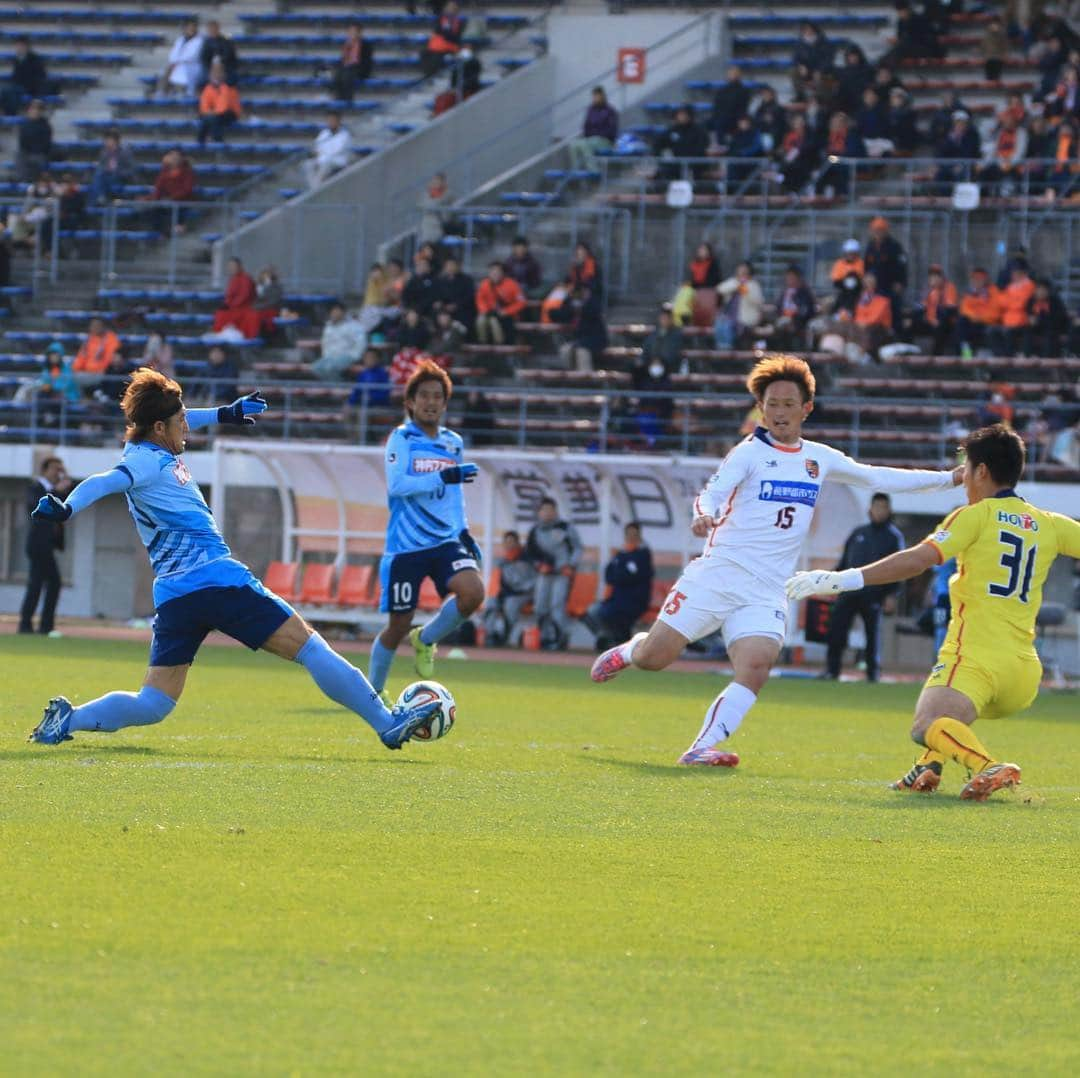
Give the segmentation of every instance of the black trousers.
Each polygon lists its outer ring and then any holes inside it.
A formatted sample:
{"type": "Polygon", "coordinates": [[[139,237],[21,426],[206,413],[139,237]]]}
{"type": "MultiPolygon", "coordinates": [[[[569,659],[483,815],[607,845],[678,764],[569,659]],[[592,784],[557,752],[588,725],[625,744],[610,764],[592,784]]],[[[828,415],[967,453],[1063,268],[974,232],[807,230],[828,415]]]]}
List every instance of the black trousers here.
{"type": "Polygon", "coordinates": [[[852,622],[856,614],[860,615],[865,626],[866,644],[866,670],[868,679],[876,680],[880,673],[880,628],[882,612],[882,599],[876,595],[866,596],[860,593],[842,594],[833,604],[828,639],[827,670],[833,677],[840,677],[842,660],[852,622]]]}
{"type": "Polygon", "coordinates": [[[61,587],[61,578],[54,551],[50,549],[42,551],[29,552],[30,570],[23,602],[21,607],[19,627],[20,631],[33,631],[32,621],[43,586],[45,594],[39,625],[39,632],[47,633],[53,630],[55,613],[61,587]]]}

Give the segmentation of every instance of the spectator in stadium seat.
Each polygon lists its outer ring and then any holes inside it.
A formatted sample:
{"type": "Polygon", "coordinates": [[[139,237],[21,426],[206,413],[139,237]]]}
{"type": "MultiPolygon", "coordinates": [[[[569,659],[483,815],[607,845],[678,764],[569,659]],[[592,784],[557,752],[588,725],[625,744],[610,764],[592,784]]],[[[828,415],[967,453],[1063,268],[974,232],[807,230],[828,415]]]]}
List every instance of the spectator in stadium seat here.
{"type": "Polygon", "coordinates": [[[581,136],[571,141],[568,148],[572,169],[593,171],[597,168],[596,157],[597,153],[611,150],[618,136],[618,114],[608,101],[604,88],[597,85],[592,91],[591,103],[585,114],[581,136]]]}
{"type": "Polygon", "coordinates": [[[1045,114],[1053,123],[1067,117],[1074,119],[1080,117],[1080,73],[1075,65],[1067,64],[1062,70],[1060,80],[1054,90],[1046,96],[1045,114]]]}
{"type": "Polygon", "coordinates": [[[836,106],[845,113],[854,114],[861,106],[864,90],[872,84],[874,73],[863,52],[857,45],[849,44],[843,50],[843,64],[836,72],[836,106]]]}
{"type": "Polygon", "coordinates": [[[1069,155],[1075,152],[1071,137],[1064,141],[1065,159],[1053,167],[1042,162],[1054,159],[1059,146],[1057,135],[1063,124],[1051,132],[1046,115],[1033,115],[1028,125],[1028,162],[1025,168],[1027,192],[1032,195],[1043,195],[1052,201],[1057,195],[1057,189],[1049,184],[1052,177],[1061,181],[1064,189],[1068,189],[1071,170],[1069,155]],[[1063,171],[1058,174],[1059,167],[1063,171]]]}
{"type": "Polygon", "coordinates": [[[602,293],[603,289],[602,275],[599,263],[590,246],[584,242],[578,242],[575,246],[572,261],[568,270],[567,279],[573,288],[588,288],[598,293],[602,293]]]}
{"type": "Polygon", "coordinates": [[[400,350],[426,351],[431,341],[431,326],[416,307],[406,307],[397,328],[396,339],[400,350]]]}
{"type": "Polygon", "coordinates": [[[502,262],[492,262],[489,266],[488,274],[480,284],[476,294],[476,334],[480,343],[513,344],[515,336],[515,324],[519,315],[525,306],[525,299],[517,282],[506,276],[502,262]]]}
{"type": "Polygon", "coordinates": [[[773,179],[788,193],[802,191],[818,161],[818,150],[811,140],[804,114],[792,114],[790,125],[774,155],[778,167],[773,179]]]}
{"type": "Polygon", "coordinates": [[[202,75],[201,56],[203,40],[198,31],[198,23],[196,19],[186,19],[180,34],[175,40],[171,49],[166,68],[159,83],[160,93],[179,92],[188,97],[196,97],[202,75]]]}
{"type": "Polygon", "coordinates": [[[904,88],[903,83],[889,64],[884,62],[879,62],[874,72],[873,86],[881,99],[886,100],[891,90],[898,87],[904,88]]]}
{"type": "Polygon", "coordinates": [[[331,109],[327,114],[325,127],[319,131],[314,140],[310,156],[301,164],[309,188],[313,189],[322,185],[329,177],[347,166],[352,161],[352,135],[342,123],[341,113],[331,109]]]}
{"type": "Polygon", "coordinates": [[[753,179],[759,165],[752,163],[767,156],[767,145],[762,135],[754,125],[754,120],[749,114],[739,118],[736,129],[727,146],[726,185],[726,192],[733,195],[745,193],[747,184],[753,179]]]}
{"type": "Polygon", "coordinates": [[[864,91],[862,105],[855,117],[855,123],[859,134],[865,142],[867,153],[872,157],[882,157],[891,152],[893,147],[888,135],[887,109],[876,89],[871,86],[864,91]]]}
{"type": "Polygon", "coordinates": [[[47,97],[52,88],[47,76],[46,66],[40,55],[31,49],[29,39],[25,37],[16,38],[12,70],[7,82],[0,91],[0,105],[5,115],[15,116],[23,109],[25,100],[47,97]]]}
{"type": "Polygon", "coordinates": [[[878,349],[893,336],[893,309],[888,297],[882,294],[875,274],[868,270],[863,279],[863,287],[856,305],[853,320],[853,340],[868,356],[877,358],[878,349]]]}
{"type": "Polygon", "coordinates": [[[986,269],[976,267],[969,275],[969,285],[961,299],[956,338],[956,351],[966,356],[987,346],[990,329],[1001,323],[1000,292],[991,282],[986,269]]]}
{"type": "Polygon", "coordinates": [[[69,405],[77,403],[81,397],[80,389],[72,369],[72,360],[66,356],[62,344],[54,341],[47,346],[43,359],[43,368],[36,379],[30,378],[22,379],[12,399],[21,405],[36,399],[43,404],[54,403],[57,407],[46,409],[54,414],[59,413],[63,402],[69,405]]]}
{"type": "Polygon", "coordinates": [[[1028,332],[1023,351],[1029,355],[1056,358],[1061,356],[1063,342],[1068,334],[1070,322],[1067,310],[1049,281],[1042,279],[1036,281],[1035,291],[1028,305],[1028,332]]]}
{"type": "Polygon", "coordinates": [[[984,146],[983,163],[976,169],[976,176],[986,195],[1012,196],[1022,179],[1022,170],[1027,148],[1027,132],[1011,113],[1004,113],[996,135],[984,146]]]}
{"type": "Polygon", "coordinates": [[[17,182],[32,183],[43,173],[47,171],[53,155],[53,135],[52,126],[46,115],[44,103],[36,98],[27,105],[25,120],[18,126],[17,150],[15,162],[15,178],[17,182]]]}
{"type": "Polygon", "coordinates": [[[720,145],[725,145],[734,132],[739,118],[748,112],[752,96],[750,88],[742,81],[742,72],[738,66],[732,65],[727,70],[725,83],[715,93],[709,124],[709,128],[720,145]]]}
{"type": "Polygon", "coordinates": [[[414,271],[409,275],[402,291],[402,305],[416,309],[423,316],[427,316],[433,306],[435,298],[435,278],[430,259],[418,256],[414,264],[414,271]]]}
{"type": "Polygon", "coordinates": [[[741,261],[736,267],[734,275],[721,282],[716,289],[719,299],[719,308],[714,327],[715,344],[718,350],[728,350],[739,347],[740,343],[760,326],[764,319],[764,298],[760,284],[754,277],[753,265],[747,261],[741,261]]]}
{"type": "Polygon", "coordinates": [[[546,650],[564,650],[569,640],[569,615],[566,609],[573,579],[583,551],[581,539],[573,524],[560,518],[555,500],[546,496],[540,501],[537,513],[537,521],[528,534],[525,555],[538,571],[534,589],[534,610],[541,634],[541,646],[546,650]]]}
{"type": "Polygon", "coordinates": [[[235,87],[238,81],[239,67],[239,59],[234,42],[223,33],[217,20],[209,20],[206,25],[206,33],[202,40],[199,57],[200,65],[200,85],[204,85],[210,79],[210,72],[215,61],[220,61],[224,70],[224,79],[227,84],[235,87]]]}
{"type": "Polygon", "coordinates": [[[693,178],[700,169],[700,162],[692,166],[680,166],[679,161],[704,158],[708,150],[708,137],[706,131],[694,122],[692,109],[687,105],[682,105],[676,110],[673,123],[656,141],[654,151],[656,156],[668,159],[660,168],[658,178],[662,181],[693,178]]]}
{"type": "Polygon", "coordinates": [[[228,326],[236,326],[245,337],[252,338],[257,335],[257,320],[254,314],[253,306],[256,294],[255,282],[245,270],[240,259],[235,257],[228,260],[227,267],[228,278],[225,289],[223,305],[215,314],[213,332],[218,333],[228,326]]]}
{"type": "Polygon", "coordinates": [[[816,301],[798,265],[790,264],[784,273],[784,287],[776,303],[776,317],[770,344],[776,348],[802,351],[807,345],[807,328],[816,311],[816,301]]]}
{"type": "Polygon", "coordinates": [[[525,607],[532,601],[538,574],[535,566],[525,555],[519,534],[512,529],[503,533],[500,557],[495,561],[499,574],[499,589],[496,595],[488,598],[483,616],[487,646],[497,647],[519,644],[520,624],[525,607]]]}
{"type": "Polygon", "coordinates": [[[980,41],[980,53],[984,63],[984,79],[994,82],[999,81],[1010,50],[1008,36],[1001,19],[995,16],[988,23],[980,41]]]}
{"type": "MultiPolygon", "coordinates": [[[[828,135],[824,149],[829,158],[866,158],[867,148],[861,135],[846,114],[838,112],[830,117],[828,135]]],[[[816,178],[815,191],[828,197],[842,197],[848,193],[851,180],[852,165],[839,161],[831,161],[816,178]]]]}
{"type": "Polygon", "coordinates": [[[141,357],[133,363],[133,367],[147,367],[161,373],[170,378],[175,378],[176,374],[174,357],[172,347],[162,334],[155,332],[148,335],[141,357]]]}
{"type": "Polygon", "coordinates": [[[460,351],[466,340],[468,333],[467,327],[455,318],[451,311],[444,307],[436,310],[435,323],[429,347],[431,354],[445,361],[445,369],[450,369],[460,356],[460,351]]]}
{"type": "MultiPolygon", "coordinates": [[[[956,113],[963,112],[970,118],[970,112],[961,100],[959,93],[955,90],[949,90],[945,93],[939,106],[931,112],[928,130],[929,140],[932,145],[936,146],[943,142],[956,122],[956,113]]],[[[979,157],[977,152],[974,156],[979,157]]]]}
{"type": "Polygon", "coordinates": [[[579,371],[591,371],[602,365],[603,353],[609,342],[607,327],[604,319],[602,297],[597,287],[579,286],[573,288],[567,301],[563,304],[562,313],[570,315],[572,332],[571,338],[560,351],[564,360],[570,368],[579,371]]]}
{"type": "Polygon", "coordinates": [[[253,308],[257,321],[257,335],[270,338],[275,330],[275,321],[279,315],[284,301],[284,292],[276,267],[267,265],[257,273],[255,284],[255,296],[253,308]]]}
{"type": "Polygon", "coordinates": [[[333,302],[321,335],[320,358],[312,364],[312,373],[323,381],[338,381],[350,367],[359,362],[367,347],[367,335],[361,323],[347,317],[344,305],[340,302],[333,302]]]}
{"type": "Polygon", "coordinates": [[[896,43],[888,58],[890,64],[897,64],[905,60],[929,59],[943,56],[945,51],[933,20],[928,14],[925,7],[914,9],[902,0],[897,4],[896,43]]]}
{"type": "MultiPolygon", "coordinates": [[[[55,612],[61,588],[61,577],[55,553],[64,549],[64,525],[57,521],[31,518],[27,533],[25,550],[30,563],[26,588],[20,610],[18,633],[34,633],[33,618],[44,586],[45,596],[37,631],[46,636],[54,631],[55,612]]],[[[33,511],[41,498],[51,493],[62,499],[72,490],[74,484],[68,477],[62,459],[50,455],[42,463],[39,476],[28,485],[26,503],[29,511],[33,511]]]]}
{"type": "Polygon", "coordinates": [[[596,649],[600,651],[631,637],[635,625],[649,608],[654,572],[651,551],[643,542],[641,524],[632,520],[624,527],[624,545],[606,565],[604,577],[609,592],[602,601],[592,604],[582,620],[596,636],[596,649]]]}
{"type": "Polygon", "coordinates": [[[781,144],[788,127],[787,112],[778,100],[775,89],[769,85],[760,89],[755,103],[749,114],[752,120],[754,129],[758,132],[764,144],[765,149],[770,152],[781,144]]]}
{"type": "Polygon", "coordinates": [[[447,108],[466,100],[480,91],[481,87],[482,65],[476,48],[464,47],[454,58],[449,68],[448,79],[448,90],[437,96],[434,114],[439,115],[447,108]]]}
{"type": "Polygon", "coordinates": [[[433,30],[421,55],[421,71],[425,78],[429,77],[439,71],[445,63],[447,57],[451,57],[460,52],[464,27],[464,21],[460,15],[455,0],[447,0],[441,12],[436,18],[433,30]]]}
{"type": "Polygon", "coordinates": [[[219,344],[210,346],[207,354],[208,366],[205,381],[200,384],[195,395],[197,399],[208,401],[239,396],[238,387],[240,371],[238,361],[233,351],[219,344]]]}
{"type": "Polygon", "coordinates": [[[855,306],[862,288],[862,279],[866,271],[865,263],[861,255],[861,247],[858,240],[851,238],[843,242],[841,255],[834,263],[830,272],[830,278],[834,291],[832,307],[833,312],[845,311],[853,315],[855,306]]]}
{"type": "Polygon", "coordinates": [[[683,359],[684,337],[679,327],[675,325],[672,304],[666,303],[659,308],[656,328],[643,340],[641,356],[636,366],[646,368],[655,361],[660,361],[668,372],[679,372],[683,370],[683,359]]]}
{"type": "Polygon", "coordinates": [[[693,258],[690,262],[688,268],[688,277],[694,289],[715,289],[721,280],[720,266],[712,246],[706,242],[700,242],[697,247],[693,258]]]}
{"type": "Polygon", "coordinates": [[[59,203],[59,222],[61,230],[74,230],[85,227],[87,207],[85,195],[73,172],[65,172],[55,189],[55,193],[59,203]]]}
{"type": "Polygon", "coordinates": [[[980,158],[980,144],[978,134],[973,125],[969,114],[966,110],[958,109],[952,113],[951,126],[935,146],[935,156],[944,161],[953,160],[961,163],[951,165],[943,163],[938,166],[935,175],[935,183],[947,187],[955,183],[972,179],[974,175],[975,163],[980,158]]]}
{"type": "Polygon", "coordinates": [[[886,113],[886,136],[892,144],[894,154],[910,156],[915,152],[920,140],[916,125],[915,111],[912,107],[910,95],[904,89],[897,87],[890,92],[886,113]]]}
{"type": "Polygon", "coordinates": [[[999,292],[1000,324],[991,334],[991,346],[999,355],[1014,355],[1023,350],[1027,344],[1028,330],[1030,323],[1029,306],[1035,294],[1036,286],[1026,266],[1018,265],[1012,269],[1010,282],[999,292]]]}
{"type": "MultiPolygon", "coordinates": [[[[171,150],[163,156],[162,164],[151,193],[144,197],[148,201],[163,203],[190,203],[195,197],[196,179],[194,170],[189,160],[178,150],[171,150]]],[[[155,229],[163,235],[182,234],[185,230],[185,223],[191,212],[190,208],[182,205],[158,205],[151,209],[151,220],[155,229]]]]}
{"type": "Polygon", "coordinates": [[[130,149],[123,144],[119,131],[111,130],[105,134],[102,146],[89,188],[90,202],[95,205],[110,203],[122,196],[124,187],[132,182],[135,171],[134,157],[130,149]]]}
{"type": "Polygon", "coordinates": [[[91,390],[98,387],[120,354],[120,341],[116,333],[107,327],[102,318],[94,316],[90,321],[87,334],[76,355],[72,369],[80,386],[85,390],[91,390]]]}
{"type": "Polygon", "coordinates": [[[56,197],[56,186],[48,173],[44,172],[28,186],[19,213],[9,215],[7,224],[13,247],[31,250],[35,247],[36,238],[40,237],[40,244],[44,246],[48,227],[53,216],[56,197]]]}
{"type": "Polygon", "coordinates": [[[1035,94],[1036,99],[1044,99],[1053,92],[1058,82],[1068,54],[1068,50],[1062,38],[1056,35],[1052,35],[1032,51],[1032,58],[1036,63],[1041,75],[1040,82],[1035,94]]]}
{"type": "Polygon", "coordinates": [[[418,203],[421,214],[421,219],[418,236],[420,243],[440,244],[445,234],[445,225],[449,219],[452,200],[446,175],[440,172],[431,177],[423,194],[418,203]]]}
{"type": "Polygon", "coordinates": [[[813,22],[807,21],[802,24],[799,40],[795,47],[792,59],[794,64],[805,66],[811,72],[828,72],[832,71],[835,48],[822,31],[813,22]]]}
{"type": "Polygon", "coordinates": [[[368,407],[384,407],[390,404],[390,375],[379,352],[373,348],[368,348],[364,351],[361,361],[362,367],[358,373],[347,403],[354,407],[363,406],[365,399],[368,407]]]}
{"type": "Polygon", "coordinates": [[[658,441],[669,433],[671,420],[674,410],[674,398],[670,395],[672,391],[671,371],[659,358],[655,357],[648,364],[636,363],[632,371],[632,387],[639,396],[632,401],[628,419],[637,426],[634,432],[644,443],[646,448],[654,450],[658,441]]]}
{"type": "Polygon", "coordinates": [[[528,239],[520,234],[513,239],[510,254],[505,263],[506,274],[517,282],[524,293],[531,298],[538,298],[543,294],[542,281],[542,269],[539,262],[530,251],[528,239]]]}
{"type": "Polygon", "coordinates": [[[476,287],[472,277],[462,272],[456,255],[451,254],[445,259],[442,269],[434,281],[434,301],[433,308],[436,313],[444,310],[448,312],[452,319],[464,326],[466,333],[471,333],[474,325],[476,316],[475,298],[476,287]]]}
{"type": "Polygon", "coordinates": [[[959,303],[958,293],[954,284],[947,279],[943,267],[933,263],[928,270],[927,286],[920,303],[906,322],[906,327],[910,335],[926,335],[931,337],[931,355],[943,355],[955,334],[959,303]]]}
{"type": "Polygon", "coordinates": [[[223,144],[226,128],[239,120],[243,112],[238,90],[226,82],[224,65],[218,60],[211,67],[209,80],[203,88],[199,100],[199,122],[197,136],[200,147],[209,139],[223,144]]]}
{"type": "Polygon", "coordinates": [[[890,299],[892,307],[892,326],[897,327],[901,325],[903,295],[908,282],[908,259],[902,245],[889,234],[889,222],[882,216],[876,216],[869,223],[869,238],[864,251],[863,259],[867,273],[874,274],[879,292],[890,299]]]}
{"type": "Polygon", "coordinates": [[[334,98],[348,103],[352,103],[358,85],[371,78],[374,70],[374,45],[364,37],[362,27],[355,22],[348,26],[338,63],[333,70],[331,77],[331,90],[334,98]]]}

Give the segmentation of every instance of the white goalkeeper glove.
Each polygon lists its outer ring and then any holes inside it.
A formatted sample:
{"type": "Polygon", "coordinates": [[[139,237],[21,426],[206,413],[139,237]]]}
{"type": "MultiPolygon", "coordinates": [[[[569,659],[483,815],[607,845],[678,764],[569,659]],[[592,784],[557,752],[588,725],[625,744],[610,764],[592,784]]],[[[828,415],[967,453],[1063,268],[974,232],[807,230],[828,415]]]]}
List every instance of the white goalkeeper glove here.
{"type": "Polygon", "coordinates": [[[841,571],[803,571],[797,573],[786,582],[786,593],[789,598],[795,600],[805,599],[817,595],[830,595],[842,592],[859,590],[864,587],[863,575],[860,569],[854,568],[841,571]]]}

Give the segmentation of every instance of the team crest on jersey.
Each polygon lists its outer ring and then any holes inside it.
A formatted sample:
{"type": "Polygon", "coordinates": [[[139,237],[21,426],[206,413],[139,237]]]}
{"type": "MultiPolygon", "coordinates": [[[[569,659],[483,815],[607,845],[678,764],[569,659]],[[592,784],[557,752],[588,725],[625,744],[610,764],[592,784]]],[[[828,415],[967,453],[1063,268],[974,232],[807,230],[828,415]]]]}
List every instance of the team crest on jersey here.
{"type": "Polygon", "coordinates": [[[1039,530],[1038,522],[1029,514],[1019,514],[1003,511],[999,511],[997,517],[998,523],[1006,523],[1024,530],[1029,530],[1035,532],[1039,530]]]}
{"type": "Polygon", "coordinates": [[[932,539],[938,543],[944,543],[950,536],[951,532],[947,530],[940,530],[932,535],[932,539]]]}
{"type": "Polygon", "coordinates": [[[811,479],[818,479],[820,472],[818,461],[812,459],[807,459],[804,461],[806,472],[811,479]]]}
{"type": "Polygon", "coordinates": [[[186,485],[191,479],[191,473],[183,461],[178,459],[172,470],[177,481],[181,485],[186,485]]]}

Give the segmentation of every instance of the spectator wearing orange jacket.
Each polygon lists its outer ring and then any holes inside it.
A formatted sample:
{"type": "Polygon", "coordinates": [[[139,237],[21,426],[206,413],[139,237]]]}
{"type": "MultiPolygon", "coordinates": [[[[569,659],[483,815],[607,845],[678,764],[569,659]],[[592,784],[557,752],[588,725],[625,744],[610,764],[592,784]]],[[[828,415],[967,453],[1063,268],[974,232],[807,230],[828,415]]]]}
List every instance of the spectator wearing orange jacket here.
{"type": "Polygon", "coordinates": [[[956,348],[962,354],[969,357],[973,350],[986,347],[990,328],[1001,324],[1001,309],[999,291],[991,282],[987,270],[975,267],[970,274],[968,287],[961,298],[956,333],[956,348]]]}
{"type": "Polygon", "coordinates": [[[120,353],[120,342],[116,333],[106,327],[105,323],[100,317],[95,317],[90,320],[87,335],[77,353],[72,368],[79,385],[85,388],[93,388],[100,384],[120,353]]]}
{"type": "Polygon", "coordinates": [[[863,288],[855,308],[853,320],[854,326],[854,340],[868,354],[875,355],[880,347],[892,336],[893,326],[892,306],[890,297],[877,293],[877,279],[875,273],[867,272],[863,278],[863,288]]]}
{"type": "Polygon", "coordinates": [[[226,82],[224,64],[216,59],[210,68],[210,79],[203,89],[199,99],[199,116],[198,141],[201,146],[210,138],[217,142],[223,142],[225,129],[241,117],[242,107],[237,89],[226,82]]]}
{"type": "Polygon", "coordinates": [[[1018,265],[1011,270],[1009,283],[998,293],[1001,313],[1001,325],[992,335],[992,347],[1001,354],[1013,355],[1024,347],[1030,322],[1029,305],[1037,288],[1026,266],[1018,265]]]}
{"type": "Polygon", "coordinates": [[[525,298],[517,281],[506,275],[503,263],[495,261],[490,264],[488,274],[477,289],[476,298],[477,316],[475,326],[478,340],[483,343],[506,344],[513,343],[517,317],[525,307],[525,298]]]}
{"type": "Polygon", "coordinates": [[[914,314],[909,327],[912,334],[926,334],[932,337],[931,355],[942,355],[954,335],[959,303],[958,293],[954,284],[947,279],[942,266],[934,264],[929,267],[927,285],[920,305],[914,314]]]}

